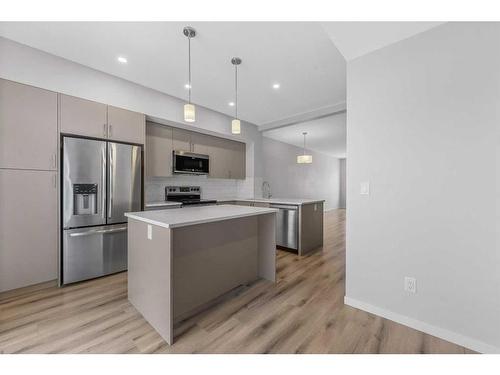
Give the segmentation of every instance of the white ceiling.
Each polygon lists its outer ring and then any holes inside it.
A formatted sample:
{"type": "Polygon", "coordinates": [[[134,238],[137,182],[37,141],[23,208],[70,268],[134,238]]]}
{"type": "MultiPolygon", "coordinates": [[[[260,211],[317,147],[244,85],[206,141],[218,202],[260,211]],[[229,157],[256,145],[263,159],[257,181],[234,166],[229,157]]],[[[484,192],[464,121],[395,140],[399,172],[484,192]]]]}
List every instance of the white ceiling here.
{"type": "Polygon", "coordinates": [[[302,132],[308,132],[306,139],[306,148],[333,156],[339,158],[346,158],[346,112],[342,112],[337,114],[305,122],[263,132],[264,136],[283,142],[294,145],[299,147],[303,147],[303,137],[302,132]]]}
{"type": "Polygon", "coordinates": [[[232,56],[240,56],[243,62],[239,69],[239,113],[241,118],[258,125],[282,119],[337,103],[345,100],[345,61],[319,23],[287,22],[193,22],[187,23],[166,22],[1,22],[0,35],[24,44],[166,93],[181,98],[187,98],[187,91],[184,86],[187,82],[187,39],[182,33],[183,27],[189,24],[197,30],[198,34],[192,41],[192,102],[231,115],[235,110],[227,104],[234,99],[234,69],[230,62],[232,56]],[[128,64],[122,65],[117,62],[117,55],[127,56],[128,64]],[[281,86],[279,90],[274,90],[271,85],[277,81],[281,86]]]}
{"type": "Polygon", "coordinates": [[[407,38],[442,24],[444,22],[326,22],[322,24],[324,29],[347,61],[407,38]]]}
{"type": "MultiPolygon", "coordinates": [[[[238,56],[244,60],[239,69],[239,114],[242,119],[268,128],[332,113],[346,101],[346,60],[350,60],[439,25],[439,22],[178,22],[0,22],[0,35],[27,45],[180,98],[187,98],[187,40],[182,33],[183,26],[192,25],[199,33],[192,42],[192,102],[231,115],[235,109],[227,104],[234,99],[234,69],[230,62],[231,57],[238,56]],[[126,56],[129,64],[123,65],[117,62],[117,56],[126,56]],[[281,83],[279,91],[272,88],[273,83],[281,83]]],[[[265,136],[298,146],[302,145],[302,131],[308,131],[308,148],[337,157],[345,157],[345,113],[266,131],[265,136]]]]}

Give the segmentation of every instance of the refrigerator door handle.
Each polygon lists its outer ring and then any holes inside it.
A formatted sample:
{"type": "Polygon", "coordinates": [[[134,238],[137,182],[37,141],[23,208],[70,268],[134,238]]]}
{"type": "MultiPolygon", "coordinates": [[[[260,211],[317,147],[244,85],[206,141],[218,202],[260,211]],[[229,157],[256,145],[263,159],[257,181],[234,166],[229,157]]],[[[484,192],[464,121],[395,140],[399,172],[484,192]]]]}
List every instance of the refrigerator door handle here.
{"type": "Polygon", "coordinates": [[[77,237],[88,236],[98,234],[102,234],[113,233],[122,232],[127,230],[127,227],[123,227],[119,228],[110,229],[102,230],[91,230],[83,232],[70,233],[69,236],[72,237],[77,237]]]}
{"type": "Polygon", "coordinates": [[[108,157],[109,163],[108,192],[108,218],[112,218],[113,200],[114,182],[114,178],[113,176],[115,172],[115,160],[114,156],[115,152],[115,145],[110,143],[108,143],[108,157]]]}
{"type": "Polygon", "coordinates": [[[106,201],[106,152],[106,148],[103,148],[101,155],[102,162],[101,165],[101,215],[103,219],[105,219],[106,201]]]}

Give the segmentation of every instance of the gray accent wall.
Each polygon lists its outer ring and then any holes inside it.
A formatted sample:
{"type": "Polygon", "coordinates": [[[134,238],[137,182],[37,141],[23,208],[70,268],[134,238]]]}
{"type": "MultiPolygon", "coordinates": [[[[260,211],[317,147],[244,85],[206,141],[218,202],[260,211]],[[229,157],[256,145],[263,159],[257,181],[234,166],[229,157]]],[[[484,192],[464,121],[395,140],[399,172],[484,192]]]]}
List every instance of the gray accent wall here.
{"type": "Polygon", "coordinates": [[[500,170],[500,23],[448,23],[349,62],[347,82],[347,235],[346,302],[382,315],[476,350],[500,352],[500,170]],[[417,278],[416,295],[404,291],[404,276],[417,278]],[[369,195],[360,195],[360,185],[369,181],[369,195]]]}

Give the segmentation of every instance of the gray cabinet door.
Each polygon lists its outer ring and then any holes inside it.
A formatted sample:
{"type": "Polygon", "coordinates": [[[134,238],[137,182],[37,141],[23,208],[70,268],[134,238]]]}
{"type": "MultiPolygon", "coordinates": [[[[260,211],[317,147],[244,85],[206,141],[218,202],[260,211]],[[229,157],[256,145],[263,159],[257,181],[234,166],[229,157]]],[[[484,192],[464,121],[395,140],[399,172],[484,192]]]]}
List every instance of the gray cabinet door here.
{"type": "Polygon", "coordinates": [[[51,280],[57,279],[57,239],[58,235],[57,222],[57,196],[56,181],[57,173],[53,171],[15,170],[0,169],[0,292],[51,280]]]}
{"type": "Polygon", "coordinates": [[[82,135],[99,138],[107,138],[107,105],[66,95],[59,93],[60,129],[61,133],[82,135]]]}
{"type": "Polygon", "coordinates": [[[191,142],[191,132],[182,129],[174,128],[173,129],[173,149],[177,151],[183,151],[192,152],[193,150],[191,142]]]}
{"type": "Polygon", "coordinates": [[[234,141],[230,141],[228,145],[230,154],[230,167],[229,165],[230,173],[230,178],[235,179],[246,179],[246,144],[244,143],[234,141]]]}
{"type": "Polygon", "coordinates": [[[43,170],[57,170],[57,93],[5,80],[0,79],[0,168],[30,169],[43,170]]]}
{"type": "Polygon", "coordinates": [[[145,140],[145,118],[144,114],[139,113],[111,106],[108,106],[108,138],[114,140],[131,143],[144,144],[145,140]]]}
{"type": "Polygon", "coordinates": [[[148,122],[146,126],[146,155],[145,159],[146,165],[146,175],[149,177],[167,177],[172,176],[172,153],[173,149],[172,142],[172,128],[162,125],[148,122]]]}

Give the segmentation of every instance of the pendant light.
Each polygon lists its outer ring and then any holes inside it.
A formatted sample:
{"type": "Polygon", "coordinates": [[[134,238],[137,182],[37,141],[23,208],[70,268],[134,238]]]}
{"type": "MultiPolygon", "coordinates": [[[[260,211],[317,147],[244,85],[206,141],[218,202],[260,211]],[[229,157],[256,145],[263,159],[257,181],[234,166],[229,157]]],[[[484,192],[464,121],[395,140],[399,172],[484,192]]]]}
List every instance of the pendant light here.
{"type": "Polygon", "coordinates": [[[191,86],[192,88],[191,81],[191,39],[196,36],[196,30],[188,26],[183,29],[183,33],[188,39],[188,86],[187,84],[188,92],[188,102],[184,106],[184,122],[195,122],[195,106],[191,102],[191,86]]]}
{"type": "Polygon", "coordinates": [[[231,126],[231,130],[232,134],[241,134],[241,125],[240,121],[238,117],[238,65],[240,65],[242,61],[241,59],[237,57],[232,57],[231,62],[235,68],[235,117],[232,121],[231,126]]]}
{"type": "Polygon", "coordinates": [[[308,164],[312,163],[312,155],[306,154],[306,138],[307,132],[303,132],[304,142],[303,151],[303,155],[298,155],[297,158],[297,163],[300,164],[308,164]]]}

